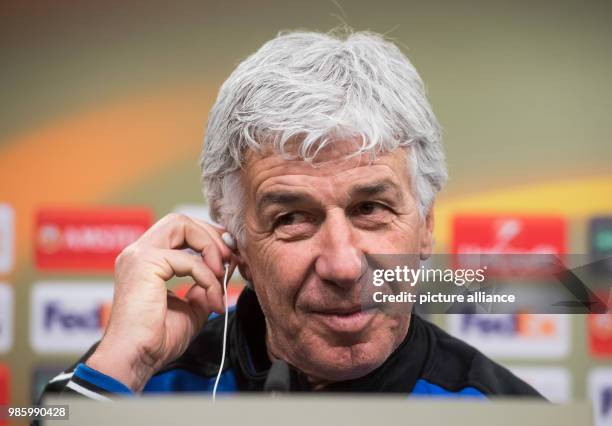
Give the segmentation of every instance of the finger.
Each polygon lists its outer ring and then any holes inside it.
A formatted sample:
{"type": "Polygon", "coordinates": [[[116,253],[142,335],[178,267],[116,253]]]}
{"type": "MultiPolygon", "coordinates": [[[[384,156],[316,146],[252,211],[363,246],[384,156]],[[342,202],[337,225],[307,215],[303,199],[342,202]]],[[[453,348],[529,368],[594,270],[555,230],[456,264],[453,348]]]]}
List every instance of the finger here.
{"type": "Polygon", "coordinates": [[[171,249],[182,248],[186,246],[199,253],[203,253],[206,262],[217,277],[223,276],[223,258],[229,260],[231,252],[222,242],[221,238],[214,228],[203,226],[186,216],[174,213],[164,217],[151,228],[140,238],[139,242],[161,249],[171,249]]]}
{"type": "Polygon", "coordinates": [[[221,251],[223,258],[227,261],[231,255],[234,248],[229,246],[223,239],[223,235],[228,233],[225,228],[220,228],[201,220],[192,217],[193,222],[200,226],[208,232],[213,240],[217,244],[217,248],[221,251]]]}
{"type": "Polygon", "coordinates": [[[177,240],[173,241],[170,248],[177,248],[183,246],[185,241],[189,247],[202,254],[205,261],[211,268],[217,277],[221,278],[223,275],[223,263],[231,260],[231,251],[223,241],[219,229],[205,222],[186,217],[186,219],[181,219],[184,223],[184,237],[179,234],[175,234],[177,240]]]}
{"type": "Polygon", "coordinates": [[[202,312],[196,310],[192,305],[177,297],[169,294],[167,301],[168,311],[178,313],[188,318],[192,329],[187,333],[190,337],[195,336],[202,327],[206,320],[202,312]]]}
{"type": "MultiPolygon", "coordinates": [[[[172,270],[172,274],[180,277],[187,276],[191,276],[197,284],[205,290],[207,294],[211,308],[218,312],[222,312],[224,308],[222,289],[222,285],[217,278],[199,256],[195,256],[179,250],[157,249],[169,268],[172,270]]],[[[172,277],[164,276],[165,281],[172,277]]]]}
{"type": "MultiPolygon", "coordinates": [[[[223,238],[230,235],[224,228],[220,228],[196,219],[192,219],[195,224],[200,227],[208,233],[215,244],[221,255],[221,259],[224,267],[226,263],[232,263],[235,256],[233,252],[236,246],[230,248],[223,238]]],[[[211,258],[211,262],[216,263],[217,254],[210,245],[204,250],[202,252],[202,256],[204,259],[211,258]]],[[[222,274],[218,275],[218,277],[222,279],[222,274]]]]}
{"type": "Polygon", "coordinates": [[[203,288],[194,283],[185,295],[185,299],[189,304],[193,310],[194,314],[198,323],[198,325],[202,325],[206,320],[210,314],[212,310],[206,291],[203,288]]]}

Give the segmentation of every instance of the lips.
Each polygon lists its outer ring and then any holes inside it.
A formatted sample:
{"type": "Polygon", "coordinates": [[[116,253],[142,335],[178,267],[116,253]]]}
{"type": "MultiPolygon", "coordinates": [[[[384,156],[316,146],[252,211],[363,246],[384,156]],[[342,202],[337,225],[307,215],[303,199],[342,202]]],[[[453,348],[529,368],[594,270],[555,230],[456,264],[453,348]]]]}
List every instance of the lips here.
{"type": "Polygon", "coordinates": [[[362,305],[356,305],[358,306],[351,307],[339,308],[317,309],[313,310],[314,312],[325,315],[349,315],[357,313],[366,310],[360,306],[362,305]]]}
{"type": "Polygon", "coordinates": [[[376,313],[375,309],[356,306],[357,307],[338,308],[312,311],[311,315],[325,327],[336,333],[347,334],[356,334],[361,333],[368,328],[376,313]]]}

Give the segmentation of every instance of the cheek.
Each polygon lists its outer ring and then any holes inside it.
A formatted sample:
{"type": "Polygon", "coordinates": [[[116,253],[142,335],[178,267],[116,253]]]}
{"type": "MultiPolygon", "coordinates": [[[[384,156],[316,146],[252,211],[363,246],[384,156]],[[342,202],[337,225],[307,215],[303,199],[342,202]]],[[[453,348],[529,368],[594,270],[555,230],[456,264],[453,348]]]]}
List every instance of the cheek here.
{"type": "Polygon", "coordinates": [[[303,254],[311,252],[303,248],[293,247],[297,244],[288,244],[275,243],[255,248],[256,257],[251,257],[254,261],[251,266],[255,284],[259,299],[265,310],[276,313],[282,312],[285,317],[287,312],[294,309],[295,301],[299,294],[306,279],[309,270],[310,260],[303,254]]]}
{"type": "Polygon", "coordinates": [[[420,242],[422,235],[421,229],[422,227],[416,212],[412,212],[411,214],[403,216],[402,218],[395,223],[390,235],[391,243],[401,252],[411,254],[415,254],[419,252],[420,242]]]}
{"type": "Polygon", "coordinates": [[[378,233],[364,233],[361,245],[366,252],[373,254],[414,254],[419,253],[421,234],[418,224],[414,224],[409,222],[395,222],[384,234],[378,233]]]}

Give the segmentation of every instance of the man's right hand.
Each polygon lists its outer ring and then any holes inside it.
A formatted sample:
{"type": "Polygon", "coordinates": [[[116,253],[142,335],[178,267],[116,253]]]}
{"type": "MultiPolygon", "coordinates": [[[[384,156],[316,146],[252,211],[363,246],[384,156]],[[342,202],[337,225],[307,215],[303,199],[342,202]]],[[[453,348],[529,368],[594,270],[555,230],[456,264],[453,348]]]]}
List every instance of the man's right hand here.
{"type": "Polygon", "coordinates": [[[222,281],[224,277],[224,262],[232,262],[232,253],[222,240],[223,229],[177,214],[169,214],[156,223],[135,242],[124,249],[115,262],[115,286],[112,310],[106,331],[97,349],[86,362],[88,366],[121,382],[136,392],[141,391],[150,377],[164,365],[180,356],[212,312],[224,313],[222,281]],[[191,276],[195,282],[186,295],[182,300],[167,290],[165,282],[174,276],[191,276]],[[198,257],[183,250],[187,247],[202,255],[198,257]]]}

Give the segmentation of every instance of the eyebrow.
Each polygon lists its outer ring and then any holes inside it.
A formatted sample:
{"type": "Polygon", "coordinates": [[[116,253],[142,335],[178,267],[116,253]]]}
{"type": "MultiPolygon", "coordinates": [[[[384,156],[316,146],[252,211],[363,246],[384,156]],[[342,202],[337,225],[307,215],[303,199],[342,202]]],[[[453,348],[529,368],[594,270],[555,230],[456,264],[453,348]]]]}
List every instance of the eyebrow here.
{"type": "Polygon", "coordinates": [[[284,191],[275,191],[266,193],[257,201],[256,210],[260,215],[264,209],[271,205],[277,204],[284,205],[296,204],[311,199],[307,195],[300,193],[284,191]]]}
{"type": "MultiPolygon", "coordinates": [[[[256,210],[260,215],[265,208],[275,204],[282,205],[288,205],[304,203],[312,200],[310,195],[298,192],[281,191],[274,191],[265,193],[256,203],[256,210]]],[[[402,198],[402,192],[399,186],[393,181],[389,179],[385,179],[377,182],[354,186],[349,191],[351,198],[358,198],[378,196],[385,193],[390,192],[400,201],[402,198]]]]}
{"type": "Polygon", "coordinates": [[[384,179],[384,180],[377,182],[360,185],[351,188],[350,193],[352,198],[368,196],[373,197],[388,192],[392,192],[394,196],[398,199],[402,199],[402,192],[399,186],[393,181],[389,179],[384,179]]]}

